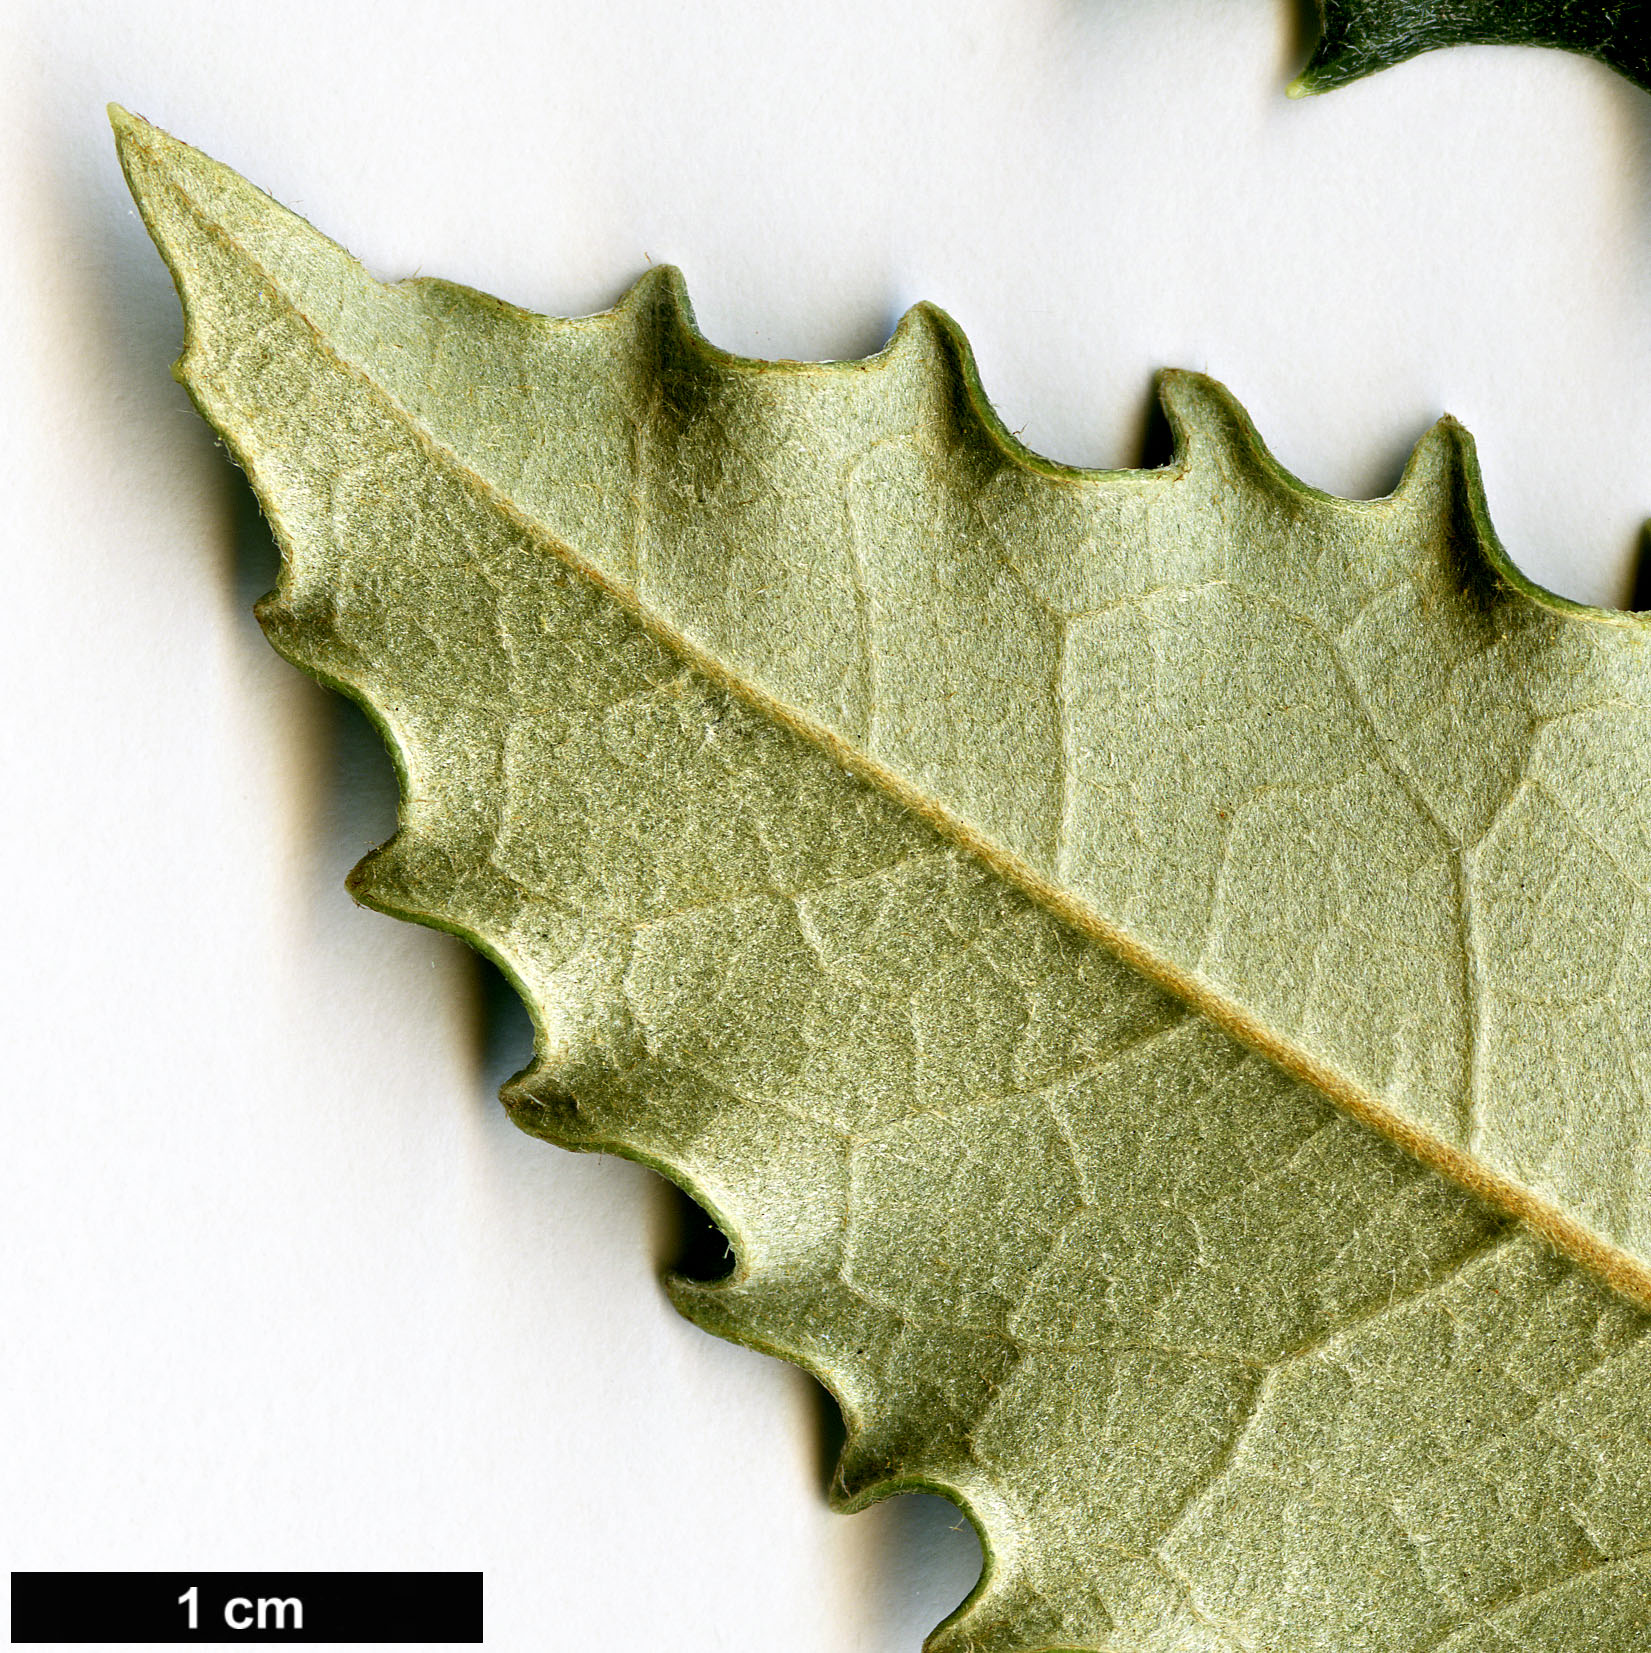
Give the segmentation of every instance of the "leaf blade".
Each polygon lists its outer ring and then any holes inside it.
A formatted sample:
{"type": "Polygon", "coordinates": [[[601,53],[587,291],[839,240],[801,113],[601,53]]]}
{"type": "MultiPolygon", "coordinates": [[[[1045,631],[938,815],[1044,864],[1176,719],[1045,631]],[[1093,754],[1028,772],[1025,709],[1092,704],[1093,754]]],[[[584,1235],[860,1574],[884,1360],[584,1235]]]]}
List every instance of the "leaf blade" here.
{"type": "MultiPolygon", "coordinates": [[[[324,316],[334,347],[424,432],[719,681],[800,728],[1041,901],[1354,1114],[1642,1298],[1651,1299],[1651,1179],[1636,1167],[1642,1055],[1651,1037],[1626,987],[1599,1011],[1629,1023],[1612,1060],[1608,1027],[1582,1051],[1551,1030],[1555,1072],[1527,1072],[1518,1035],[1529,993],[1489,994],[1474,956],[1479,930],[1519,967],[1506,901],[1476,902],[1471,869],[1489,818],[1531,779],[1521,749],[1566,714],[1646,702],[1638,623],[1543,593],[1512,568],[1491,530],[1469,437],[1448,420],[1425,437],[1391,500],[1350,503],[1308,490],[1277,466],[1232,398],[1197,375],[1164,378],[1180,457],[1163,473],[1088,473],[1036,460],[991,415],[962,337],[941,313],[919,307],[880,356],[855,364],[761,364],[726,356],[700,339],[673,271],[647,277],[615,311],[580,322],[548,321],[438,282],[389,287],[235,176],[178,145],[167,160],[301,312],[324,316]],[[1186,752],[1212,676],[1249,704],[1226,749],[1186,752]],[[1604,1096],[1608,1131],[1553,1129],[1554,1115],[1584,1121],[1604,1096]],[[1269,899],[1279,876],[1305,893],[1292,912],[1269,899]],[[1328,959],[1350,982],[1303,974],[1299,961],[1328,959]],[[869,694],[878,659],[900,663],[869,694]],[[1273,844],[1304,846],[1280,869],[1273,844]]],[[[1594,739],[1556,780],[1562,801],[1616,766],[1616,793],[1634,811],[1651,754],[1636,722],[1620,750],[1594,739]]],[[[1553,938],[1567,973],[1595,967],[1579,951],[1609,944],[1598,923],[1553,938]]],[[[1492,893],[1545,873],[1505,855],[1491,869],[1492,893]]],[[[1618,932],[1634,920],[1633,874],[1616,894],[1618,932]]],[[[1534,841],[1544,823],[1519,816],[1508,838],[1534,841]]],[[[1575,855],[1588,856],[1588,830],[1561,825],[1575,855]]]]}
{"type": "MultiPolygon", "coordinates": [[[[569,1146],[616,1150],[661,1167],[719,1214],[740,1260],[728,1285],[674,1294],[699,1323],[803,1363],[839,1394],[850,1428],[840,1498],[855,1504],[908,1484],[946,1489],[981,1527],[988,1574],[936,1646],[1006,1649],[1232,1645],[1231,1635],[1296,1648],[1375,1646],[1367,1601],[1377,1577],[1412,1641],[1466,1631],[1505,1575],[1553,1599],[1645,1601],[1643,1450],[1615,1419],[1642,1393],[1645,1317],[1178,1004],[893,794],[843,741],[750,686],[460,462],[276,291],[240,240],[167,213],[167,177],[139,173],[133,183],[179,274],[190,323],[183,376],[248,467],[283,546],[282,584],[262,618],[289,659],[371,704],[400,756],[403,829],[354,876],[358,895],[384,910],[456,930],[503,961],[536,1014],[539,1060],[506,1097],[519,1124],[569,1146]],[[1481,1474],[1512,1419],[1527,1422],[1581,1383],[1588,1401],[1575,1433],[1609,1441],[1622,1510],[1590,1573],[1572,1522],[1515,1558],[1495,1533],[1494,1485],[1481,1474]],[[1440,1394],[1396,1454],[1389,1408],[1313,1401],[1356,1369],[1388,1399],[1430,1379],[1440,1394]],[[1468,1579],[1430,1577],[1393,1531],[1366,1531],[1389,1497],[1407,1498],[1468,1579]],[[1343,1526],[1300,1520],[1299,1497],[1336,1476],[1355,1491],[1343,1526]],[[1337,1585],[1303,1621],[1290,1590],[1303,1571],[1337,1585]],[[1440,1459],[1429,1432],[1455,1407],[1456,1456],[1440,1459]],[[1473,1334],[1441,1350],[1440,1332],[1465,1324],[1473,1334]]],[[[1587,1448],[1520,1464],[1544,1510],[1562,1507],[1587,1448]]]]}

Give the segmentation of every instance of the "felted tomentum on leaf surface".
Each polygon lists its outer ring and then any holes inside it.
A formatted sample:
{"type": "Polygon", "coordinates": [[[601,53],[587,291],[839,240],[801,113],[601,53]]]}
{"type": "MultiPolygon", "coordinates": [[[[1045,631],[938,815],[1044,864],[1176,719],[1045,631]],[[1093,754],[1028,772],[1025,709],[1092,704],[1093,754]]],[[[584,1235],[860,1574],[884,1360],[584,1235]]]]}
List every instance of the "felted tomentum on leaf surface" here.
{"type": "Polygon", "coordinates": [[[1644,0],[1318,0],[1324,30],[1311,62],[1290,90],[1296,95],[1326,91],[1437,48],[1468,44],[1532,45],[1570,50],[1600,60],[1643,87],[1651,89],[1651,5],[1644,0]]]}
{"type": "Polygon", "coordinates": [[[699,337],[674,271],[654,271],[604,316],[552,321],[438,281],[386,285],[234,174],[132,117],[116,116],[123,164],[186,307],[182,380],[250,475],[284,555],[261,621],[283,655],[369,707],[402,772],[401,830],[351,877],[359,900],[469,938],[508,970],[536,1019],[537,1059],[504,1093],[518,1124],[563,1146],[618,1152],[661,1168],[717,1216],[737,1251],[729,1281],[671,1288],[696,1323],[805,1365],[841,1400],[849,1433],[833,1496],[848,1509],[908,1486],[940,1488],[969,1510],[987,1552],[982,1585],[930,1644],[950,1652],[1621,1653],[1651,1647],[1651,1340],[1651,1178],[1643,1085],[1651,1075],[1651,636],[1635,618],[1577,608],[1522,581],[1495,545],[1466,435],[1446,422],[1424,439],[1393,499],[1354,504],[1311,492],[1279,469],[1221,387],[1186,374],[1164,380],[1180,447],[1164,471],[1099,473],[1055,467],[1020,448],[991,415],[956,327],[919,307],[878,357],[829,365],[741,361],[699,337]]]}

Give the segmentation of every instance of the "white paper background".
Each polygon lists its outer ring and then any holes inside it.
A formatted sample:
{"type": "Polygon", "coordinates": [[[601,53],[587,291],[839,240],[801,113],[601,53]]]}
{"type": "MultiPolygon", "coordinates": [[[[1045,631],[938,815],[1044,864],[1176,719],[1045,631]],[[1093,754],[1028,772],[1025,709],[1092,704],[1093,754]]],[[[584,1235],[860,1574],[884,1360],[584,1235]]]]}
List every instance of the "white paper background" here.
{"type": "Polygon", "coordinates": [[[1522,566],[1572,596],[1622,602],[1651,485],[1651,99],[1592,64],[1551,52],[1441,53],[1321,101],[1287,103],[1303,8],[1270,0],[976,0],[382,4],[369,0],[150,0],[138,5],[12,0],[0,16],[0,436],[6,900],[3,1407],[0,1555],[11,1568],[485,1568],[492,1647],[909,1651],[971,1584],[978,1551],[938,1499],[903,1499],[848,1521],[824,1509],[817,1402],[798,1373],[709,1339],[673,1316],[653,1281],[675,1221],[657,1182],[632,1166],[565,1155],[514,1133],[491,1094],[527,1051],[524,1019],[493,1001],[458,944],[352,909],[339,880],[392,823],[389,770],[360,723],[268,652],[246,612],[270,571],[241,489],[166,371],[180,332],[174,297],[120,184],[101,107],[114,97],[239,168],[390,276],[437,272],[561,314],[606,306],[650,260],[682,264],[708,336],[740,352],[810,357],[872,350],[911,300],[932,297],[964,324],[1007,423],[1057,459],[1133,462],[1158,365],[1204,367],[1233,386],[1282,460],[1313,484],[1354,495],[1386,491],[1418,433],[1447,407],[1479,435],[1495,517],[1522,566]]]}

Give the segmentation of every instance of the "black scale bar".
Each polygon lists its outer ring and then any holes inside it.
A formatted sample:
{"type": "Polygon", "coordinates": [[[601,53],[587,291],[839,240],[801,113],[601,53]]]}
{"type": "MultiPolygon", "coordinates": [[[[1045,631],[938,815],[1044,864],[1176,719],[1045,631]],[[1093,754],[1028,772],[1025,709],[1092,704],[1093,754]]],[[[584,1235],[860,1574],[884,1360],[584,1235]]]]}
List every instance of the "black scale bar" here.
{"type": "Polygon", "coordinates": [[[335,1642],[345,1643],[478,1644],[483,1641],[482,1573],[91,1573],[12,1573],[11,1578],[12,1644],[272,1643],[335,1642]]]}

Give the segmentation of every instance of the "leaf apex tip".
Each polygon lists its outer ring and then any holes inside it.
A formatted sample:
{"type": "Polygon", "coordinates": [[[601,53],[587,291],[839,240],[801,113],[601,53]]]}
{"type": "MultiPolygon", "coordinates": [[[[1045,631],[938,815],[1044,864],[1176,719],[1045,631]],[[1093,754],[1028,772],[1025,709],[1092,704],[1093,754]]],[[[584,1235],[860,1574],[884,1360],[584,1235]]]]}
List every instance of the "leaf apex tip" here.
{"type": "Polygon", "coordinates": [[[110,101],[106,106],[106,113],[118,147],[124,153],[131,147],[154,144],[168,135],[147,119],[117,102],[110,101]]]}
{"type": "Polygon", "coordinates": [[[115,103],[109,103],[107,111],[119,160],[133,194],[141,209],[151,197],[155,186],[177,169],[179,156],[189,154],[188,148],[151,122],[115,103]]]}
{"type": "Polygon", "coordinates": [[[117,151],[124,162],[130,158],[132,150],[142,143],[154,130],[150,123],[118,103],[111,101],[106,106],[106,115],[109,121],[117,151]]]}
{"type": "Polygon", "coordinates": [[[106,115],[117,135],[142,135],[156,131],[152,123],[117,101],[109,101],[105,107],[106,115]]]}

